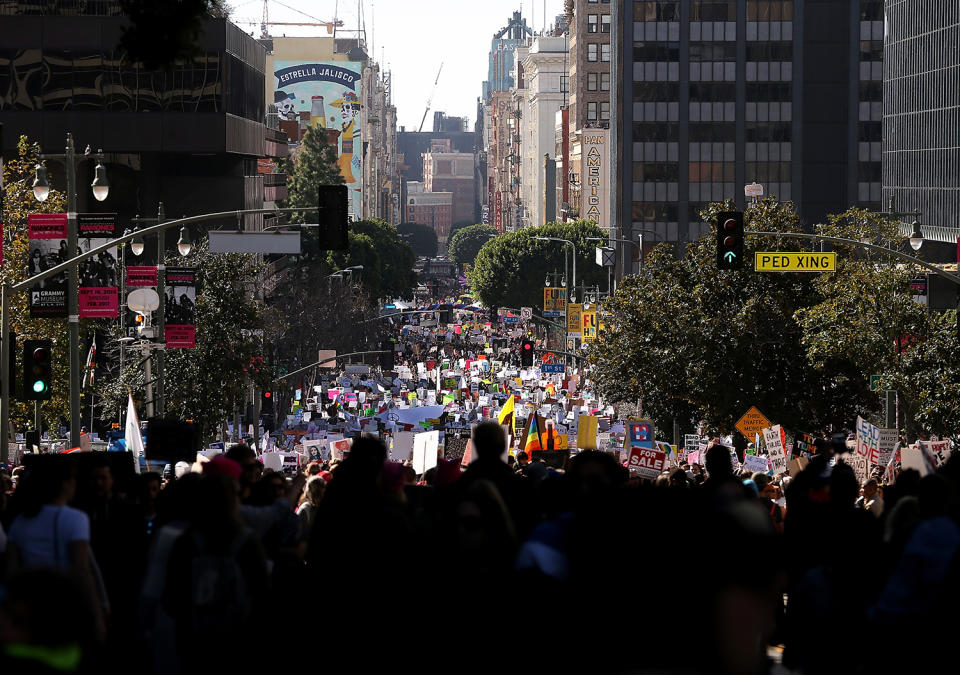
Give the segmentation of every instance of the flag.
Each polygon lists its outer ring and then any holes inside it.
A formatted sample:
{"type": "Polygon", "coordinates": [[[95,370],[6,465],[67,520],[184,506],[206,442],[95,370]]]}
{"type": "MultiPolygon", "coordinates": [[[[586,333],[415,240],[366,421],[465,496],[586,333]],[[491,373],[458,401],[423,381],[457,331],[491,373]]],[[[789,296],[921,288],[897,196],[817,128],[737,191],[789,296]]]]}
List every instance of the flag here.
{"type": "Polygon", "coordinates": [[[528,454],[533,451],[538,451],[543,449],[541,444],[536,412],[532,414],[528,429],[526,440],[524,445],[524,449],[528,454]]]}
{"type": "Polygon", "coordinates": [[[498,416],[498,424],[506,424],[505,420],[510,419],[509,425],[512,427],[512,417],[514,413],[515,405],[515,399],[511,394],[505,403],[498,416]]]}
{"type": "Polygon", "coordinates": [[[144,448],[140,428],[140,423],[132,396],[132,392],[128,389],[128,403],[125,427],[125,441],[127,450],[133,453],[135,471],[140,474],[140,457],[144,455],[144,448]]]}
{"type": "Polygon", "coordinates": [[[93,386],[94,382],[96,349],[96,338],[94,337],[91,342],[86,361],[84,376],[82,383],[82,389],[86,389],[88,385],[93,386]]]}

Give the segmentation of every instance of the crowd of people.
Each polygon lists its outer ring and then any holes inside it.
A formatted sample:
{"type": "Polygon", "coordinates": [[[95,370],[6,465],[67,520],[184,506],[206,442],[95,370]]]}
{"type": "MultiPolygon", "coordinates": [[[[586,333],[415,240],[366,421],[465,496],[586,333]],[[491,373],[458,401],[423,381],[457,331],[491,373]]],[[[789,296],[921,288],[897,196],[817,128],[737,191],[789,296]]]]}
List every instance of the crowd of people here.
{"type": "MultiPolygon", "coordinates": [[[[440,456],[420,473],[411,458],[397,457],[384,422],[373,433],[356,433],[347,452],[318,455],[291,473],[268,469],[261,449],[242,442],[161,473],[134,473],[127,454],[37,455],[1,476],[0,541],[4,582],[0,600],[0,673],[139,671],[143,673],[260,672],[264,669],[398,667],[459,672],[498,668],[597,672],[690,673],[878,673],[927,672],[950,663],[960,589],[960,459],[952,457],[927,475],[904,469],[892,482],[858,481],[841,444],[818,442],[805,467],[791,474],[735,470],[727,445],[711,439],[700,464],[679,457],[652,480],[629,470],[618,453],[588,446],[564,452],[561,459],[511,446],[510,429],[476,403],[485,391],[513,397],[482,374],[483,390],[471,392],[468,379],[457,383],[470,436],[470,455],[440,456]]],[[[399,360],[408,367],[445,353],[407,339],[398,328],[399,360]]],[[[448,358],[472,361],[480,350],[464,341],[448,358]]],[[[583,401],[588,377],[566,392],[568,401],[583,401]]],[[[555,405],[560,382],[533,406],[555,405]]]]}

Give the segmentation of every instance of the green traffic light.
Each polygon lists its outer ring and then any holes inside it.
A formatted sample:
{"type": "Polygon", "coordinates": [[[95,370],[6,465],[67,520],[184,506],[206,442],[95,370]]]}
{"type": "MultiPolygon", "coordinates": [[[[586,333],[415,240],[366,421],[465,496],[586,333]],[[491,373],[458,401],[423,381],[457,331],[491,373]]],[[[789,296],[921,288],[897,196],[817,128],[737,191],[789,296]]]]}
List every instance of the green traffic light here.
{"type": "Polygon", "coordinates": [[[33,383],[33,391],[36,393],[43,393],[46,389],[46,384],[43,380],[38,380],[33,383]]]}

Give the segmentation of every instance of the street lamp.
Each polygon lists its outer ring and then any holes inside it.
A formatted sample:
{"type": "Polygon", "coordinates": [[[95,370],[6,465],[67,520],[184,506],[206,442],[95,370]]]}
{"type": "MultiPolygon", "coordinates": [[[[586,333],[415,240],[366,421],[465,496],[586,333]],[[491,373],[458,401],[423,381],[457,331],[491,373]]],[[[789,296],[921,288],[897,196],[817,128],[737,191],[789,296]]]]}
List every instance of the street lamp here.
{"type": "Polygon", "coordinates": [[[179,254],[185,257],[189,255],[192,248],[192,244],[189,232],[186,226],[180,228],[180,236],[177,245],[179,254]]]}
{"type": "Polygon", "coordinates": [[[533,239],[540,241],[553,241],[562,242],[570,245],[573,250],[573,264],[572,287],[576,287],[576,246],[572,241],[556,237],[545,237],[537,236],[533,239]]]}
{"type": "Polygon", "coordinates": [[[95,168],[95,177],[91,184],[93,195],[97,201],[103,201],[108,197],[110,185],[107,177],[106,170],[101,161],[99,161],[95,168]]]}
{"type": "Polygon", "coordinates": [[[35,167],[35,177],[32,186],[34,196],[39,202],[43,202],[48,198],[50,189],[48,180],[46,167],[38,163],[35,167]]]}
{"type": "Polygon", "coordinates": [[[913,221],[912,226],[912,233],[909,239],[909,243],[914,251],[918,251],[924,243],[924,238],[918,221],[913,221]]]}
{"type": "MultiPolygon", "coordinates": [[[[142,236],[136,236],[131,240],[130,245],[130,249],[134,256],[140,256],[143,252],[145,248],[145,244],[144,240],[142,236]]],[[[128,229],[124,234],[130,233],[128,229]]]]}

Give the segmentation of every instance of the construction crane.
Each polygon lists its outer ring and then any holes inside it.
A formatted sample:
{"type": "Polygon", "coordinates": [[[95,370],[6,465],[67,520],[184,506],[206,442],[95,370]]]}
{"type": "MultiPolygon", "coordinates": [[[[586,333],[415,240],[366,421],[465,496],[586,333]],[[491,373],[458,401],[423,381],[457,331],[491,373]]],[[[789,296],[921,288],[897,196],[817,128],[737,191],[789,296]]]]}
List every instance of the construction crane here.
{"type": "MultiPolygon", "coordinates": [[[[311,22],[280,22],[270,21],[269,16],[269,0],[263,0],[263,7],[262,18],[259,23],[261,28],[261,39],[268,39],[270,36],[267,26],[321,26],[326,28],[328,34],[333,33],[335,28],[345,25],[342,20],[336,19],[333,21],[322,21],[299,10],[276,0],[272,0],[281,6],[315,20],[311,22]]],[[[239,20],[235,22],[250,25],[256,25],[258,22],[251,20],[239,20]]]]}
{"type": "Polygon", "coordinates": [[[422,131],[426,118],[430,110],[431,105],[433,96],[435,92],[443,66],[443,62],[441,62],[433,87],[427,100],[426,108],[419,128],[418,133],[422,131]]]}

